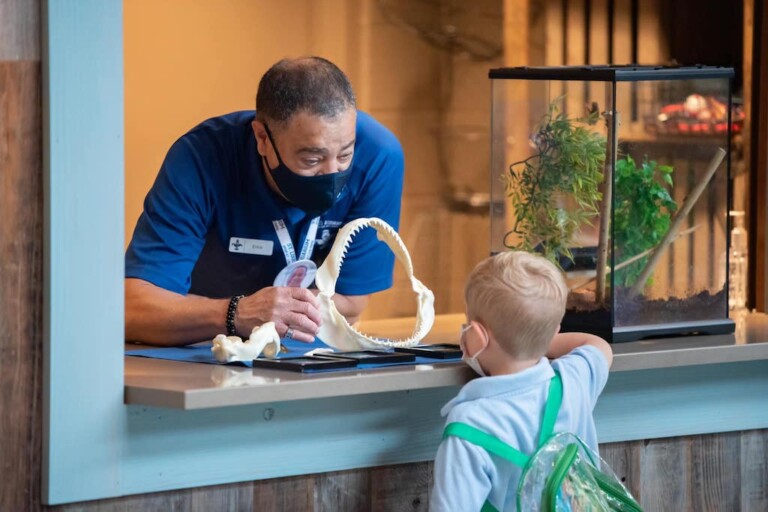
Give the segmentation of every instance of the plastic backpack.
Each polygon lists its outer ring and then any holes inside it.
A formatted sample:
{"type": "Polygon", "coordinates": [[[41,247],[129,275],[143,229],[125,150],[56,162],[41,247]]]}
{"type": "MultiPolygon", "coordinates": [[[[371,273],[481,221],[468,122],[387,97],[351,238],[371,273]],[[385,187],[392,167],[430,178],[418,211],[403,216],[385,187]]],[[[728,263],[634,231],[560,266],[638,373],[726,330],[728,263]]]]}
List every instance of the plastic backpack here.
{"type": "MultiPolygon", "coordinates": [[[[530,457],[493,436],[464,423],[456,422],[447,425],[442,435],[459,437],[515,464],[523,469],[517,489],[516,506],[518,512],[540,511],[545,512],[643,512],[640,506],[606,463],[575,435],[570,433],[552,433],[562,400],[562,380],[557,372],[551,380],[540,433],[538,449],[530,457]]],[[[496,508],[487,500],[480,512],[497,512],[496,508]]]]}

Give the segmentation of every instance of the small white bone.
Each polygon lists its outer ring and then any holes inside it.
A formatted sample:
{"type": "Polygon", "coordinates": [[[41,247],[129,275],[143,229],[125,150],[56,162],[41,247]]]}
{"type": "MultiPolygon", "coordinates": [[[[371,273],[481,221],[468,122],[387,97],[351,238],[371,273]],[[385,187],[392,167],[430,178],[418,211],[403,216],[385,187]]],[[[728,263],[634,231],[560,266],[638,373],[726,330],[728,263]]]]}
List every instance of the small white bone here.
{"type": "Polygon", "coordinates": [[[276,330],[274,322],[268,322],[260,326],[255,327],[252,331],[249,339],[244,343],[240,337],[234,336],[217,335],[213,340],[213,345],[211,349],[216,359],[220,362],[249,361],[255,359],[262,354],[269,358],[273,358],[280,352],[280,338],[276,330]]]}

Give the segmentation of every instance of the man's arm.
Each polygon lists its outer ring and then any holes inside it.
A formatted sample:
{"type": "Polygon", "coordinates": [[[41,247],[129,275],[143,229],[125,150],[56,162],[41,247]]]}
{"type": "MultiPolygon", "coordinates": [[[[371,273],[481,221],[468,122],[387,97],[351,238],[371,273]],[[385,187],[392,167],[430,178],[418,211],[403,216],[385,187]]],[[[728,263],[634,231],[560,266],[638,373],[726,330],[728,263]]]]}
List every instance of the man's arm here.
{"type": "Polygon", "coordinates": [[[226,332],[225,322],[229,301],[225,299],[212,299],[195,295],[183,295],[166,290],[144,280],[129,278],[125,280],[125,341],[137,341],[166,346],[178,346],[211,339],[218,334],[226,332]]]}
{"type": "MultiPolygon", "coordinates": [[[[152,344],[168,346],[180,346],[211,339],[217,335],[226,333],[226,316],[230,299],[212,299],[195,295],[182,295],[166,290],[144,280],[130,278],[125,280],[125,341],[140,341],[152,344]]],[[[235,319],[237,334],[243,338],[248,338],[253,328],[269,321],[274,321],[278,334],[284,336],[289,327],[293,329],[292,337],[299,341],[312,342],[319,328],[320,316],[316,299],[310,291],[300,288],[268,287],[240,300],[235,319]]]]}
{"type": "Polygon", "coordinates": [[[577,348],[586,345],[591,345],[598,349],[602,353],[606,360],[609,368],[611,366],[613,358],[612,350],[609,344],[603,339],[595,335],[585,333],[573,332],[567,333],[559,333],[554,336],[546,355],[550,359],[555,359],[565,355],[577,348]]]}

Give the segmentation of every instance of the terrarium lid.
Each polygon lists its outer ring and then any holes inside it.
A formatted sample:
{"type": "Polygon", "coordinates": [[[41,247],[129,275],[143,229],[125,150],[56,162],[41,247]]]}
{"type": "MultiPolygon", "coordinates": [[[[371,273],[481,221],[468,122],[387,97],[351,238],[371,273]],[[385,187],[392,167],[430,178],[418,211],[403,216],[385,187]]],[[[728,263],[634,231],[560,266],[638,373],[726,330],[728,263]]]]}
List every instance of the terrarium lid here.
{"type": "Polygon", "coordinates": [[[673,66],[663,65],[653,66],[628,64],[630,65],[602,65],[580,66],[517,67],[495,68],[489,71],[489,79],[565,80],[594,81],[621,81],[662,80],[710,78],[730,78],[734,76],[734,69],[725,67],[697,65],[693,66],[673,66]]]}

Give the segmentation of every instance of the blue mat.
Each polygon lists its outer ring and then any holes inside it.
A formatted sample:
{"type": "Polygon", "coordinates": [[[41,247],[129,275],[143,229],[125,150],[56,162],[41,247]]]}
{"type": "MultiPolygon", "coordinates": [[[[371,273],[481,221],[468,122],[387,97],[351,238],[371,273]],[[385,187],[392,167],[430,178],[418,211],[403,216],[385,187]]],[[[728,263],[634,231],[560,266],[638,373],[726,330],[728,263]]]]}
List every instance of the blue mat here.
{"type": "MultiPolygon", "coordinates": [[[[126,351],[125,354],[129,356],[199,363],[220,365],[224,364],[244,366],[251,368],[253,364],[249,361],[243,362],[222,363],[216,360],[211,350],[211,344],[182,347],[175,347],[144,349],[126,351]]],[[[417,356],[415,361],[395,363],[359,364],[355,367],[335,369],[308,370],[303,373],[321,373],[398,366],[411,366],[421,364],[436,364],[460,362],[460,359],[440,359],[417,356]]],[[[281,352],[277,358],[298,357],[309,351],[321,348],[326,349],[333,348],[316,338],[313,343],[305,343],[290,339],[281,340],[282,347],[288,348],[288,352],[281,352]]]]}

